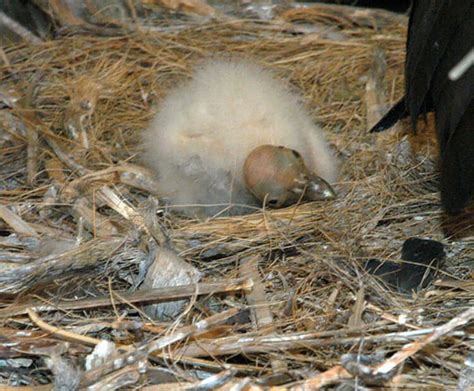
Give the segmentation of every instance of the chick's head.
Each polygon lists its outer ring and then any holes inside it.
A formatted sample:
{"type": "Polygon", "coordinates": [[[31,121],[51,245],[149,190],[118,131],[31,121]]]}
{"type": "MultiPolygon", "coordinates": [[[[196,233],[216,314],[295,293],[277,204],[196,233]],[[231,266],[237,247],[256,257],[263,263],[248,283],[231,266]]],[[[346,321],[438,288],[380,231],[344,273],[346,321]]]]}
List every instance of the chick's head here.
{"type": "Polygon", "coordinates": [[[267,206],[277,208],[290,205],[301,199],[310,200],[324,200],[335,198],[335,193],[331,186],[322,178],[309,171],[306,166],[303,158],[299,152],[282,146],[267,145],[263,145],[252,150],[245,160],[243,170],[245,183],[249,191],[260,201],[267,206]]]}

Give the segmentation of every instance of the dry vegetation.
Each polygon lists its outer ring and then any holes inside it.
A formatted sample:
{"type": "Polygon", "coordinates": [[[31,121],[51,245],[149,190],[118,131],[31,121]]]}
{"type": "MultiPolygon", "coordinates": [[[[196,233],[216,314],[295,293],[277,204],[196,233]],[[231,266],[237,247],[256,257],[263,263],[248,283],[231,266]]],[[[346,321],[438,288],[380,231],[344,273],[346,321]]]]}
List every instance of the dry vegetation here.
{"type": "Polygon", "coordinates": [[[461,280],[470,278],[474,251],[474,238],[467,225],[447,228],[440,206],[433,161],[425,146],[411,156],[402,136],[367,134],[367,85],[377,49],[382,49],[386,64],[384,84],[390,104],[402,94],[405,26],[404,18],[366,19],[367,24],[349,15],[309,11],[288,11],[272,22],[232,20],[174,24],[108,37],[69,33],[46,43],[3,48],[0,78],[4,107],[0,112],[0,226],[1,358],[26,359],[0,368],[4,384],[29,385],[78,381],[102,390],[108,384],[149,387],[153,390],[196,388],[205,375],[217,374],[207,382],[252,389],[281,385],[311,389],[357,377],[359,384],[368,384],[387,379],[384,386],[396,389],[455,389],[470,342],[468,327],[447,331],[428,346],[405,360],[386,378],[369,371],[364,378],[359,365],[368,355],[367,368],[374,368],[410,341],[419,340],[472,306],[472,285],[461,280]],[[265,65],[303,92],[307,104],[343,163],[338,199],[333,202],[304,204],[278,211],[265,211],[242,217],[192,221],[177,216],[143,190],[150,186],[146,171],[139,167],[139,135],[150,119],[155,105],[177,81],[189,75],[194,63],[214,55],[241,55],[265,65]],[[402,241],[415,235],[446,243],[447,263],[437,283],[409,296],[396,293],[362,270],[366,259],[398,260],[402,241]],[[202,286],[135,292],[142,278],[150,251],[167,241],[202,273],[202,286]],[[102,339],[112,340],[133,358],[120,367],[111,367],[112,358],[94,370],[77,374],[92,346],[102,339]],[[192,297],[178,318],[155,322],[144,313],[143,305],[167,296],[192,297]],[[147,375],[140,375],[149,354],[147,375]],[[456,230],[457,238],[446,236],[456,230]],[[207,326],[197,322],[207,318],[207,326]]]}

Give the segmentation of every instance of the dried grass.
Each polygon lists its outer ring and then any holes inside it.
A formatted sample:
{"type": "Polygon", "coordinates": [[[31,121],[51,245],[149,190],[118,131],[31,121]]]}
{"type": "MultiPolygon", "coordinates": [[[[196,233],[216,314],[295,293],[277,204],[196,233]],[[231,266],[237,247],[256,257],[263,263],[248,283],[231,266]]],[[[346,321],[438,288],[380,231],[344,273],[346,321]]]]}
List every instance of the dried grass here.
{"type": "MultiPolygon", "coordinates": [[[[166,351],[170,359],[155,359],[183,379],[191,380],[197,368],[219,370],[226,361],[236,376],[266,377],[274,359],[284,360],[294,379],[306,379],[339,363],[343,353],[397,352],[408,339],[390,337],[389,333],[429,328],[447,321],[472,304],[472,289],[433,287],[409,297],[398,295],[364,272],[361,265],[370,258],[396,260],[403,241],[410,236],[428,237],[448,244],[449,264],[444,277],[466,278],[474,255],[474,237],[446,239],[433,165],[416,164],[398,155],[399,141],[377,147],[376,136],[368,134],[365,118],[365,87],[375,48],[383,48],[387,63],[385,83],[391,103],[401,95],[405,24],[395,21],[380,29],[361,26],[348,19],[319,16],[317,21],[333,28],[336,21],[342,27],[340,40],[316,33],[295,34],[293,20],[314,22],[314,15],[302,13],[283,22],[217,21],[160,31],[143,31],[118,37],[67,36],[39,45],[4,48],[9,64],[0,67],[0,81],[3,89],[12,88],[25,97],[15,109],[2,111],[2,122],[7,124],[2,135],[0,203],[9,206],[36,234],[11,234],[16,224],[0,222],[2,313],[15,312],[15,307],[36,297],[46,303],[109,295],[116,298],[116,307],[41,313],[42,319],[59,328],[125,344],[169,333],[179,324],[152,324],[139,309],[140,303],[118,306],[120,299],[114,292],[135,290],[138,272],[146,259],[150,236],[132,219],[112,209],[99,195],[104,184],[115,191],[144,220],[150,209],[147,193],[129,187],[114,168],[125,163],[139,163],[139,134],[153,115],[153,107],[177,81],[189,76],[192,65],[209,56],[232,55],[249,58],[270,68],[304,94],[307,105],[343,161],[338,199],[332,202],[306,204],[282,210],[260,212],[242,217],[212,219],[204,222],[186,220],[163,209],[159,223],[181,255],[204,273],[206,282],[239,278],[239,260],[244,257],[260,257],[259,270],[273,317],[273,327],[281,334],[301,333],[303,340],[277,344],[259,341],[267,332],[255,329],[245,316],[189,340],[185,339],[166,351]],[[35,128],[40,134],[33,167],[32,186],[27,185],[27,127],[35,128]],[[348,327],[357,294],[363,286],[366,303],[358,329],[348,327]],[[81,138],[73,139],[65,129],[70,122],[84,128],[91,148],[85,152],[81,138]],[[255,342],[241,343],[221,356],[214,348],[243,335],[256,338],[255,342]],[[48,140],[56,142],[77,165],[65,165],[48,140]],[[211,353],[203,360],[192,359],[200,344],[211,353]],[[146,324],[135,329],[116,325],[139,319],[146,324]],[[80,236],[80,246],[60,248],[63,243],[80,236]],[[30,125],[25,115],[35,109],[30,125]],[[397,322],[400,315],[408,317],[403,324],[397,322]],[[181,358],[176,352],[183,352],[189,359],[181,358]]],[[[455,385],[469,341],[462,334],[443,339],[405,364],[397,379],[400,388],[450,389],[455,385]]],[[[241,296],[200,297],[180,321],[183,326],[231,306],[245,307],[241,296]]],[[[23,315],[1,317],[4,329],[32,329],[31,320],[23,315]]],[[[45,372],[24,371],[23,382],[40,384],[45,372]]],[[[70,350],[69,356],[84,354],[70,350]]]]}

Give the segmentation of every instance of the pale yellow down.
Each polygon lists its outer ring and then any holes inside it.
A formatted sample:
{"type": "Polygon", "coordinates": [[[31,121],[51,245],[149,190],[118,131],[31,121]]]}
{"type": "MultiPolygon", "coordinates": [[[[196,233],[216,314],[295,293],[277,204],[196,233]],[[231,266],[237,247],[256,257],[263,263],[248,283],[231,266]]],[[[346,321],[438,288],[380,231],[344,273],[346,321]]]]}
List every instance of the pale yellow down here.
{"type": "Polygon", "coordinates": [[[208,62],[197,68],[192,78],[170,91],[158,107],[158,112],[143,136],[144,160],[157,174],[160,187],[158,195],[167,199],[169,205],[191,216],[216,215],[224,209],[230,214],[242,214],[256,210],[244,206],[261,207],[261,203],[254,198],[245,187],[242,169],[246,158],[251,151],[261,145],[268,144],[287,147],[298,151],[302,156],[308,169],[331,183],[336,182],[338,171],[337,162],[325,140],[322,131],[303,108],[299,97],[288,89],[269,72],[254,64],[240,61],[221,60],[208,62]]]}

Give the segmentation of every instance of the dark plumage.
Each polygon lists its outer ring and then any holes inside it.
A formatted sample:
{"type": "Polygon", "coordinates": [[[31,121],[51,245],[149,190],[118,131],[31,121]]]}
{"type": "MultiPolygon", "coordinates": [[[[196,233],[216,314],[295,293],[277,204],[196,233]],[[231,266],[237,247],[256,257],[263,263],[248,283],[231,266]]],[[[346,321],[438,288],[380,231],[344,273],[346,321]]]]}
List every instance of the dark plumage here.
{"type": "Polygon", "coordinates": [[[453,81],[448,78],[448,74],[474,46],[474,0],[414,0],[410,15],[407,42],[407,53],[405,65],[405,96],[372,128],[371,132],[378,132],[393,126],[398,120],[410,115],[414,129],[418,117],[430,111],[435,111],[436,130],[440,149],[441,195],[443,206],[450,215],[460,213],[474,193],[474,67],[470,67],[458,80],[453,81]]]}

